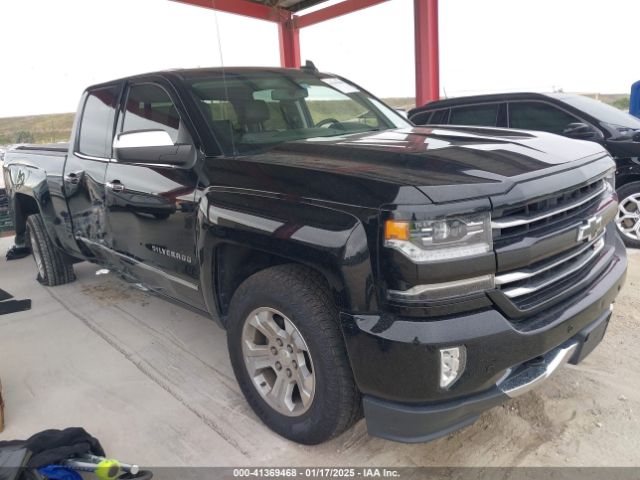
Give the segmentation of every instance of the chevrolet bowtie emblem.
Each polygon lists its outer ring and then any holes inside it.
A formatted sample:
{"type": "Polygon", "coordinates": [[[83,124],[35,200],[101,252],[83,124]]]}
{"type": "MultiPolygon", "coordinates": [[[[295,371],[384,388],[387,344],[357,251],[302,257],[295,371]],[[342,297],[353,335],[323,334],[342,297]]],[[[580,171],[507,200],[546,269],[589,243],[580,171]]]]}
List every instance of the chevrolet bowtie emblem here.
{"type": "Polygon", "coordinates": [[[596,236],[602,229],[603,225],[603,221],[602,216],[596,215],[584,221],[582,225],[578,228],[577,241],[579,242],[585,240],[589,241],[593,240],[596,236]]]}

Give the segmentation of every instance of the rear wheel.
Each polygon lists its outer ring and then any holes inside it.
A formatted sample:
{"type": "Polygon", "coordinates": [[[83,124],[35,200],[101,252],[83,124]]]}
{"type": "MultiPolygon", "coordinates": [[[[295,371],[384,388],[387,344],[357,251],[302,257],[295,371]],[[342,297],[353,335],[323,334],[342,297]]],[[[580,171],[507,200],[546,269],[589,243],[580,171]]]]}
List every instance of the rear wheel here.
{"type": "Polygon", "coordinates": [[[314,272],[298,265],[280,265],[257,273],[244,282],[235,293],[230,306],[228,330],[228,346],[233,369],[241,389],[254,411],[267,426],[284,437],[303,444],[317,444],[336,436],[351,426],[360,415],[360,396],[354,382],[341,333],[337,323],[337,311],[323,278],[314,272]]]}
{"type": "Polygon", "coordinates": [[[619,205],[616,220],[616,224],[623,240],[627,247],[640,248],[640,182],[633,182],[624,185],[617,190],[619,201],[619,205]]]}
{"type": "Polygon", "coordinates": [[[76,278],[74,273],[72,264],[66,256],[54,246],[50,238],[45,229],[44,222],[40,214],[29,215],[27,222],[27,229],[28,237],[31,249],[36,265],[38,273],[37,280],[44,285],[50,286],[54,286],[72,282],[76,278]]]}

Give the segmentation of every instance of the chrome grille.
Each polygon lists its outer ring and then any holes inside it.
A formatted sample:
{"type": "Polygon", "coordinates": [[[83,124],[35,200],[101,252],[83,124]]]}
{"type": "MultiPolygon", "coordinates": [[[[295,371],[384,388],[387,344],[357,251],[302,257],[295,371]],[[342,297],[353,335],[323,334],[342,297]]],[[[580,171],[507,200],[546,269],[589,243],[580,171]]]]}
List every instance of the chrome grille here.
{"type": "Polygon", "coordinates": [[[610,185],[603,177],[587,184],[572,188],[519,205],[496,209],[492,223],[494,241],[499,265],[502,252],[508,252],[513,258],[514,249],[526,249],[542,239],[547,242],[549,251],[546,255],[538,248],[534,263],[497,271],[496,287],[517,310],[523,313],[548,308],[583,279],[598,262],[605,248],[605,225],[611,218],[611,206],[607,199],[613,195],[610,185]],[[566,235],[570,231],[575,231],[573,241],[560,250],[558,243],[551,240],[557,235],[566,235]],[[588,227],[590,236],[584,241],[579,241],[581,225],[588,227]],[[592,223],[584,222],[593,219],[592,223]]]}
{"type": "Polygon", "coordinates": [[[494,242],[499,246],[519,240],[523,235],[530,235],[550,229],[559,229],[564,225],[579,218],[584,218],[599,202],[603,194],[608,190],[608,185],[604,179],[600,179],[592,183],[522,205],[506,208],[496,212],[492,224],[494,242]]]}
{"type": "Polygon", "coordinates": [[[531,306],[533,298],[541,300],[551,293],[557,293],[559,283],[566,279],[580,277],[582,272],[586,272],[595,261],[604,248],[604,231],[595,239],[585,244],[576,247],[559,255],[537,263],[527,268],[501,274],[496,276],[496,284],[503,293],[521,308],[527,308],[531,306]]]}

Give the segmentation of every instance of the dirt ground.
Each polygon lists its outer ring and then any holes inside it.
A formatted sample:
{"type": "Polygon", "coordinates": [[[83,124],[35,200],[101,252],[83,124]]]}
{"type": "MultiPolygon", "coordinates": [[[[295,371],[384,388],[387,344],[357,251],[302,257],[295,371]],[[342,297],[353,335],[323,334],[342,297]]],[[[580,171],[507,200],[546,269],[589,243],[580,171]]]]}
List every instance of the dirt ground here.
{"type": "Polygon", "coordinates": [[[315,447],[303,447],[281,439],[261,424],[242,398],[229,365],[224,334],[213,322],[128,286],[110,274],[96,276],[97,267],[89,264],[76,265],[77,283],[48,289],[34,282],[35,268],[30,258],[8,263],[3,258],[10,239],[1,239],[0,244],[0,286],[19,298],[32,298],[34,307],[30,311],[0,316],[0,369],[6,406],[6,428],[0,439],[22,438],[45,428],[82,425],[101,440],[110,455],[148,465],[165,466],[322,465],[391,466],[640,466],[640,344],[639,317],[640,251],[631,251],[628,281],[615,306],[614,315],[603,343],[579,366],[568,366],[540,388],[484,414],[476,424],[432,443],[409,445],[395,443],[368,436],[364,420],[339,438],[315,447]]]}

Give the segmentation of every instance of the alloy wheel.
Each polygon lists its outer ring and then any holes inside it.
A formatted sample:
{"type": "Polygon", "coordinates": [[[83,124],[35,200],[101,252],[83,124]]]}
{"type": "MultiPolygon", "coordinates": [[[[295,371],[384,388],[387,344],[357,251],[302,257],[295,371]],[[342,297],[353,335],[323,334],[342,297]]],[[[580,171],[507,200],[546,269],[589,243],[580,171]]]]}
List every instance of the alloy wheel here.
{"type": "Polygon", "coordinates": [[[272,308],[262,307],[251,312],[245,321],[242,333],[242,351],[245,365],[255,388],[265,402],[276,411],[284,415],[293,417],[302,415],[310,408],[315,394],[316,380],[310,353],[303,336],[291,320],[282,313],[272,308]]]}
{"type": "Polygon", "coordinates": [[[616,219],[616,224],[621,234],[635,241],[640,241],[640,193],[636,193],[630,195],[619,201],[618,211],[616,219]]]}

